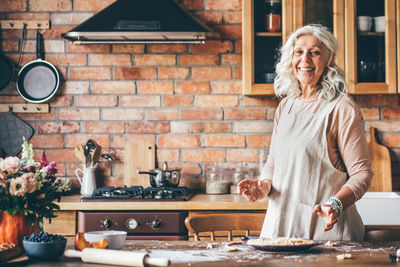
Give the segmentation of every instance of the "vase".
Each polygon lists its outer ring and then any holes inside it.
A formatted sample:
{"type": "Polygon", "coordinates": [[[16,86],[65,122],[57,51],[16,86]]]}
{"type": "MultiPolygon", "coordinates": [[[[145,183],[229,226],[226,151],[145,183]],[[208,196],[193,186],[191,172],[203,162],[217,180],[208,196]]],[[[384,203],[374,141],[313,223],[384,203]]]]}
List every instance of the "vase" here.
{"type": "Polygon", "coordinates": [[[27,216],[21,213],[18,213],[13,216],[8,213],[4,212],[0,212],[0,243],[13,243],[18,246],[22,247],[22,243],[23,237],[39,231],[39,229],[36,221],[33,226],[29,225],[27,216]]]}

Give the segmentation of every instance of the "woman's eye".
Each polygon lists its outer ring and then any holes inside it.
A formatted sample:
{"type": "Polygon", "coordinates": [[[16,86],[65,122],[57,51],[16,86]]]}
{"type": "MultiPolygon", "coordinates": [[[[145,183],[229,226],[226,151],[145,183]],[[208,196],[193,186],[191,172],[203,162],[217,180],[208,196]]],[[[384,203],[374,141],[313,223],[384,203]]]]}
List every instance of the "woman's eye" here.
{"type": "Polygon", "coordinates": [[[295,53],[297,55],[301,55],[302,53],[302,51],[300,50],[295,50],[294,54],[295,53]]]}
{"type": "Polygon", "coordinates": [[[318,51],[311,51],[311,55],[320,55],[320,52],[318,51]]]}

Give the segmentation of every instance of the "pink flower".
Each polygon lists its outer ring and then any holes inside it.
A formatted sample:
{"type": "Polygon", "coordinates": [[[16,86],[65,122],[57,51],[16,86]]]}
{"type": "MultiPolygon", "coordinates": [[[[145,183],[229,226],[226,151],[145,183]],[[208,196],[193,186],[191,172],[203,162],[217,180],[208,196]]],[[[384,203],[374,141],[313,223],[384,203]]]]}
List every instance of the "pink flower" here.
{"type": "Polygon", "coordinates": [[[7,187],[7,184],[6,179],[4,173],[0,171],[0,185],[4,185],[2,186],[7,187]]]}
{"type": "Polygon", "coordinates": [[[10,187],[9,192],[10,190],[10,195],[17,196],[23,196],[27,193],[31,193],[35,191],[37,187],[37,183],[36,181],[33,173],[24,173],[22,176],[12,179],[10,183],[10,187]]]}
{"type": "Polygon", "coordinates": [[[42,153],[42,157],[40,163],[40,168],[42,168],[46,166],[47,164],[46,155],[45,157],[45,152],[43,149],[42,153]]]}
{"type": "Polygon", "coordinates": [[[15,174],[19,169],[19,163],[20,161],[18,157],[6,157],[0,164],[0,169],[4,171],[7,171],[8,174],[15,174]]]}

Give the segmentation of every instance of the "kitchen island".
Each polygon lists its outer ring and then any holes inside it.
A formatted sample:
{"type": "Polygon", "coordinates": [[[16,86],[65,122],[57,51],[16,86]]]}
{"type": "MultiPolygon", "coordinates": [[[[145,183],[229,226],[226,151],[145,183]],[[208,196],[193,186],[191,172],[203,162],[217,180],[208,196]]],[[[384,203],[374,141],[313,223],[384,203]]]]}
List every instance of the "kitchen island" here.
{"type": "MultiPolygon", "coordinates": [[[[260,251],[244,244],[230,246],[238,249],[234,252],[227,252],[222,250],[226,247],[227,242],[183,241],[127,240],[122,249],[135,251],[146,252],[152,257],[161,257],[170,259],[172,267],[187,266],[286,266],[322,266],[326,267],[335,266],[361,266],[365,267],[374,266],[398,266],[400,263],[392,263],[388,254],[393,254],[400,246],[400,241],[396,242],[338,242],[331,247],[325,246],[325,244],[320,245],[303,252],[270,252],[260,251]],[[353,256],[350,259],[338,260],[337,255],[349,253],[353,256]]],[[[30,260],[25,256],[16,259],[9,265],[28,266],[95,266],[91,264],[84,263],[77,259],[73,259],[62,257],[57,261],[49,262],[41,262],[30,260]]],[[[68,240],[67,248],[73,248],[72,238],[68,240]]]]}

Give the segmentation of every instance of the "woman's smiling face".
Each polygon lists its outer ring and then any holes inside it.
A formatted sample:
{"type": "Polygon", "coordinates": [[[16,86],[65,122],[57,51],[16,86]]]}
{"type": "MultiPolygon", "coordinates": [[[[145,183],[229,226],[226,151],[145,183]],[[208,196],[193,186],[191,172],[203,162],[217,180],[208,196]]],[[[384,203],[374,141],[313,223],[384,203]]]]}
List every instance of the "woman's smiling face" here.
{"type": "Polygon", "coordinates": [[[318,40],[315,36],[311,35],[300,35],[295,44],[291,62],[294,74],[300,83],[302,90],[315,88],[324,70],[328,65],[329,58],[329,54],[328,49],[324,46],[322,42],[318,40]]]}

